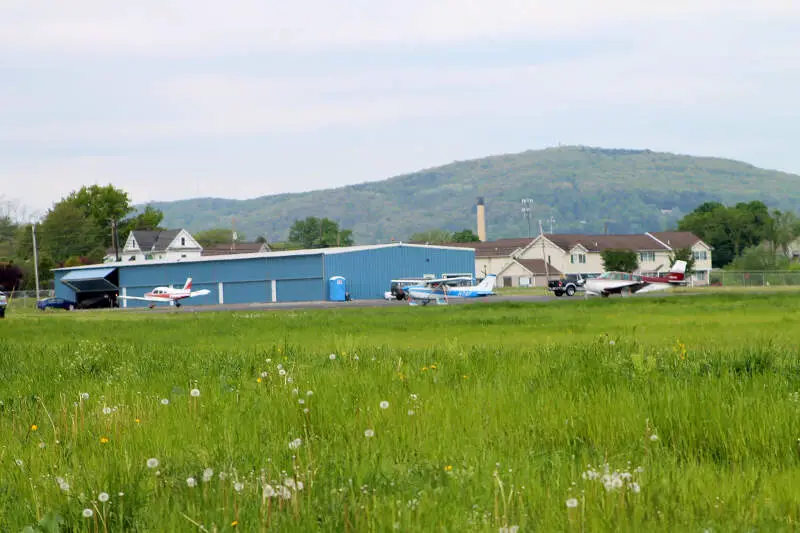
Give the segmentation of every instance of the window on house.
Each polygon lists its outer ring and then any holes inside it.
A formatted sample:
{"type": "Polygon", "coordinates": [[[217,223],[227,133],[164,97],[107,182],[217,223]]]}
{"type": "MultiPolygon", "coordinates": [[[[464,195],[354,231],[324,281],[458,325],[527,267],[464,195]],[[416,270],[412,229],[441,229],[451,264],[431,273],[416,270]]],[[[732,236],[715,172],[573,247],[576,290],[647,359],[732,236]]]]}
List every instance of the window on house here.
{"type": "Polygon", "coordinates": [[[695,280],[700,281],[705,281],[706,279],[706,272],[704,271],[699,271],[694,273],[695,280]]]}
{"type": "Polygon", "coordinates": [[[181,246],[185,246],[186,244],[186,242],[185,237],[181,237],[181,246]]]}
{"type": "Polygon", "coordinates": [[[699,260],[706,260],[707,258],[707,252],[705,251],[695,251],[694,253],[693,251],[693,256],[696,261],[699,260]]]}
{"type": "Polygon", "coordinates": [[[571,254],[571,263],[574,264],[578,263],[583,264],[587,263],[586,262],[586,258],[585,254],[571,254]]]}
{"type": "Polygon", "coordinates": [[[641,252],[639,253],[639,257],[641,262],[654,262],[655,260],[655,252],[653,251],[644,251],[646,252],[641,252]]]}

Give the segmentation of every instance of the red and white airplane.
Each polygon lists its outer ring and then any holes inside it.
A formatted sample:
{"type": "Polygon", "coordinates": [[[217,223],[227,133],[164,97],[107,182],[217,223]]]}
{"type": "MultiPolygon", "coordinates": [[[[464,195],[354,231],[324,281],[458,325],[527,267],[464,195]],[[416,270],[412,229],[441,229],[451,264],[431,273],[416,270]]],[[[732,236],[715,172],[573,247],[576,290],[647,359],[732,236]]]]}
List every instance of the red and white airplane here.
{"type": "MultiPolygon", "coordinates": [[[[152,302],[168,303],[177,307],[181,307],[180,300],[209,294],[210,290],[204,289],[197,291],[191,291],[192,279],[190,276],[183,287],[178,289],[164,286],[154,288],[151,292],[145,293],[144,297],[128,296],[118,296],[122,299],[137,300],[152,302]]],[[[150,308],[155,307],[151,303],[150,308]]]]}
{"type": "Polygon", "coordinates": [[[584,285],[587,295],[598,295],[606,298],[611,294],[620,294],[624,297],[629,295],[668,289],[672,287],[686,285],[685,279],[686,261],[677,260],[665,276],[647,276],[637,275],[625,272],[607,272],[596,278],[587,279],[584,285]]]}

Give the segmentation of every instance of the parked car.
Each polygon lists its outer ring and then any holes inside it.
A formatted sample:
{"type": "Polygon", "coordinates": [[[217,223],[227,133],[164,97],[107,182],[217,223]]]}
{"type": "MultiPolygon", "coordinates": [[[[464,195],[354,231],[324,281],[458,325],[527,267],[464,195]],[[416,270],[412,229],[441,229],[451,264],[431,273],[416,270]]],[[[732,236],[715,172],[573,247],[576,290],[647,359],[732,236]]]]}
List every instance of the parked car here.
{"type": "Polygon", "coordinates": [[[559,279],[548,281],[548,290],[553,292],[558,297],[559,297],[565,294],[568,296],[573,296],[577,290],[585,290],[584,286],[585,280],[581,274],[568,274],[559,279]]]}
{"type": "Polygon", "coordinates": [[[7,298],[4,292],[0,291],[0,319],[4,318],[7,306],[7,298]]]}
{"type": "Polygon", "coordinates": [[[75,310],[79,305],[75,302],[70,300],[54,297],[56,298],[48,298],[41,300],[37,301],[37,308],[43,311],[49,308],[69,310],[75,310]]]}

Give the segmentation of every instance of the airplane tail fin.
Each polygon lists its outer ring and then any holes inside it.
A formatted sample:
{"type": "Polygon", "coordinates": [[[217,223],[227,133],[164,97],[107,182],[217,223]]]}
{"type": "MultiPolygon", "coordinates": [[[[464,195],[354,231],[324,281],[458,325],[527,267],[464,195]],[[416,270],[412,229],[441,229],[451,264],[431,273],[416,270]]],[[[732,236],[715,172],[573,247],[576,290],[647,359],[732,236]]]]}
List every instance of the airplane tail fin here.
{"type": "Polygon", "coordinates": [[[186,282],[183,288],[183,290],[190,291],[192,286],[192,278],[190,277],[188,278],[187,278],[186,282]]]}
{"type": "Polygon", "coordinates": [[[667,277],[670,282],[680,282],[684,280],[685,276],[685,271],[687,266],[687,262],[682,260],[676,260],[668,273],[667,277]]]}
{"type": "Polygon", "coordinates": [[[496,282],[496,274],[490,274],[485,277],[477,287],[478,290],[490,292],[494,290],[496,282]]]}

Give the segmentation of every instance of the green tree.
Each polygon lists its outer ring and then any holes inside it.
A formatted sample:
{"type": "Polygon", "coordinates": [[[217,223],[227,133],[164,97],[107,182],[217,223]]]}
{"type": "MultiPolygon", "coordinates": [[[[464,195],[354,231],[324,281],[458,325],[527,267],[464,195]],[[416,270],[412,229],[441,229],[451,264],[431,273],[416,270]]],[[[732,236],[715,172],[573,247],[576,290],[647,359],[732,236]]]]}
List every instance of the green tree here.
{"type": "Polygon", "coordinates": [[[454,242],[461,243],[476,242],[480,242],[480,238],[469,229],[464,229],[459,232],[455,232],[452,237],[454,242]]]}
{"type": "Polygon", "coordinates": [[[454,236],[451,232],[441,229],[433,229],[422,232],[413,233],[409,238],[410,241],[434,244],[440,244],[454,242],[454,236]]]}
{"type": "Polygon", "coordinates": [[[144,230],[151,231],[163,230],[167,228],[161,227],[164,215],[163,212],[150,206],[146,206],[144,211],[124,220],[118,224],[118,241],[121,248],[124,245],[131,231],[140,231],[144,230]]]}
{"type": "Polygon", "coordinates": [[[772,213],[772,223],[768,230],[768,238],[772,246],[774,252],[781,251],[784,255],[788,255],[788,250],[789,246],[800,234],[800,220],[793,212],[787,211],[774,210],[772,213]]]}
{"type": "Polygon", "coordinates": [[[670,265],[674,264],[678,260],[686,261],[687,264],[685,274],[687,276],[694,273],[694,267],[695,263],[694,254],[691,248],[687,247],[685,248],[674,249],[673,253],[669,253],[669,261],[670,265]]]}
{"type": "Polygon", "coordinates": [[[42,222],[36,229],[40,249],[46,251],[55,262],[59,264],[74,256],[79,257],[93,255],[95,259],[102,260],[104,248],[97,244],[105,241],[104,237],[98,235],[102,230],[92,219],[88,219],[82,209],[69,202],[59,202],[49,211],[42,222]],[[100,250],[100,257],[96,258],[97,250],[100,250]]]}
{"type": "Polygon", "coordinates": [[[316,217],[308,217],[303,220],[295,220],[290,230],[288,239],[289,243],[300,245],[304,248],[318,248],[342,246],[353,246],[352,231],[348,229],[340,229],[338,223],[327,218],[320,219],[316,217]]]}
{"type": "MultiPolygon", "coordinates": [[[[219,228],[200,231],[193,235],[195,239],[204,247],[210,247],[225,244],[231,244],[233,241],[233,232],[231,229],[219,228]]],[[[239,233],[237,241],[239,242],[244,240],[243,234],[239,233]]]]}
{"type": "Polygon", "coordinates": [[[691,231],[714,248],[711,264],[715,267],[721,267],[728,264],[747,247],[755,246],[774,235],[775,223],[765,204],[759,201],[737,203],[735,206],[725,206],[717,202],[706,202],[684,217],[678,223],[678,229],[682,231],[691,231]]]}
{"type": "Polygon", "coordinates": [[[97,247],[107,247],[112,245],[112,234],[111,230],[112,220],[121,221],[135,209],[130,204],[130,199],[127,193],[110,184],[106,186],[93,185],[85,186],[69,195],[62,203],[66,203],[81,209],[87,217],[91,219],[100,230],[96,235],[97,247]]]}
{"type": "Polygon", "coordinates": [[[632,250],[624,249],[606,249],[601,254],[602,259],[605,271],[609,271],[632,272],[638,268],[638,254],[632,250]]]}

